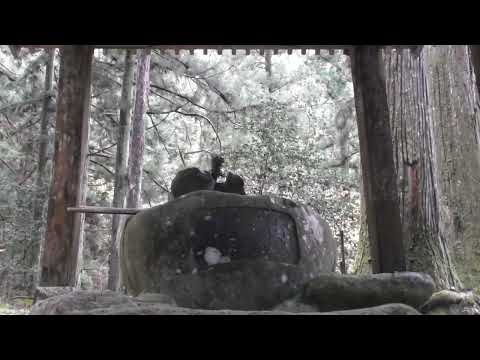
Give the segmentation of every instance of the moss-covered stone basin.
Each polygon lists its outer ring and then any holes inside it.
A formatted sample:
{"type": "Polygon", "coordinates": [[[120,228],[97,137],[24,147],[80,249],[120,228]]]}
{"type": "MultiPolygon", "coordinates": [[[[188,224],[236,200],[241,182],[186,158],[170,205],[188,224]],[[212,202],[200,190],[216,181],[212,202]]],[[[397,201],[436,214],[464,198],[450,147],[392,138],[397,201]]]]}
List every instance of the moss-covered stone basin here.
{"type": "Polygon", "coordinates": [[[196,191],[162,205],[142,211],[127,221],[121,243],[121,259],[122,281],[128,293],[135,296],[143,292],[156,292],[170,295],[180,306],[209,309],[224,308],[246,310],[265,309],[276,305],[290,296],[307,281],[320,273],[335,271],[336,243],[327,224],[314,209],[282,198],[267,196],[245,196],[212,191],[196,191]]]}

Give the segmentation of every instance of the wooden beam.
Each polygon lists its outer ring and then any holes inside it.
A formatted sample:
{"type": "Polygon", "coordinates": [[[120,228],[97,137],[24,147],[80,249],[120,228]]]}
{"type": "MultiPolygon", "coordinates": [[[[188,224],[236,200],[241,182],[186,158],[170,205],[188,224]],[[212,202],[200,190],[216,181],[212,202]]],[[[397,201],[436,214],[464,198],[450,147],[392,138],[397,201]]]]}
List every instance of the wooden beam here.
{"type": "Polygon", "coordinates": [[[357,46],[351,55],[352,73],[356,106],[362,168],[362,176],[369,240],[371,249],[372,269],[374,273],[388,273],[406,270],[406,265],[403,245],[398,192],[396,181],[397,181],[393,157],[393,148],[389,117],[383,64],[379,46],[357,46]]]}
{"type": "MultiPolygon", "coordinates": [[[[171,50],[175,49],[184,50],[217,50],[220,48],[223,50],[231,49],[270,50],[276,50],[281,49],[285,50],[289,49],[300,50],[304,49],[339,50],[351,49],[356,45],[344,45],[346,44],[338,45],[130,45],[126,44],[124,45],[91,45],[96,48],[103,49],[141,49],[145,48],[171,50]]],[[[65,45],[17,45],[22,47],[34,49],[59,48],[65,45]]],[[[390,46],[395,49],[410,49],[419,47],[420,49],[424,45],[377,45],[383,47],[390,46]]],[[[359,45],[363,47],[368,45],[359,45]]]]}
{"type": "Polygon", "coordinates": [[[53,162],[53,177],[48,206],[47,226],[44,250],[41,262],[40,286],[77,286],[78,282],[81,263],[81,252],[83,248],[83,237],[84,215],[68,213],[67,207],[84,205],[86,195],[86,170],[88,146],[92,71],[93,47],[89,46],[63,46],[60,53],[61,57],[57,105],[55,137],[55,150],[53,162]]]}
{"type": "Polygon", "coordinates": [[[86,206],[84,207],[71,207],[67,208],[67,211],[73,213],[85,213],[108,214],[117,214],[134,215],[141,211],[143,209],[129,208],[123,208],[101,207],[92,207],[86,206]]]}

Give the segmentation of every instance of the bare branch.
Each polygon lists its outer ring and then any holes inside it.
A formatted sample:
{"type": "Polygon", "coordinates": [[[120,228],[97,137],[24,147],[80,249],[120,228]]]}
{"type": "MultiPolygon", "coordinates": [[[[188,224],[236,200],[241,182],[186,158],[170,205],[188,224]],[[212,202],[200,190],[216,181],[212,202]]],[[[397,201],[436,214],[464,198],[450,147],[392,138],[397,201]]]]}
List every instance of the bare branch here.
{"type": "Polygon", "coordinates": [[[50,93],[46,93],[42,95],[41,96],[24,101],[19,102],[7,105],[0,108],[0,113],[1,113],[11,108],[16,108],[22,106],[29,105],[27,104],[32,104],[43,101],[45,98],[46,97],[50,97],[54,95],[50,93]]]}
{"type": "Polygon", "coordinates": [[[106,147],[100,149],[92,153],[89,153],[89,156],[94,156],[100,153],[102,153],[111,148],[116,146],[117,144],[118,143],[114,143],[110,145],[109,145],[106,147]]]}
{"type": "Polygon", "coordinates": [[[13,72],[13,71],[9,69],[4,65],[0,63],[0,73],[5,75],[10,81],[16,81],[18,77],[18,75],[13,72]]]}
{"type": "Polygon", "coordinates": [[[115,173],[104,165],[94,160],[90,159],[89,160],[90,162],[96,165],[101,167],[113,176],[114,174],[115,173]]]}
{"type": "Polygon", "coordinates": [[[36,171],[36,167],[34,167],[30,172],[25,175],[23,179],[18,182],[19,187],[20,186],[24,184],[35,172],[36,171]]]}
{"type": "Polygon", "coordinates": [[[12,173],[13,174],[16,176],[16,173],[10,166],[6,161],[1,158],[0,159],[0,160],[12,173]]]}
{"type": "Polygon", "coordinates": [[[113,157],[110,155],[106,155],[98,153],[94,154],[90,153],[86,156],[91,157],[93,156],[98,157],[102,157],[107,159],[111,159],[113,157]]]}
{"type": "Polygon", "coordinates": [[[327,168],[334,168],[341,167],[345,166],[349,159],[354,155],[360,152],[358,151],[360,150],[356,150],[340,159],[332,161],[325,166],[327,168]]]}
{"type": "Polygon", "coordinates": [[[170,191],[163,185],[156,180],[153,175],[150,171],[144,168],[143,170],[146,175],[151,179],[153,183],[159,187],[165,192],[170,193],[170,191]]]}
{"type": "Polygon", "coordinates": [[[180,148],[179,148],[177,144],[177,147],[182,163],[185,168],[186,166],[186,164],[182,153],[180,148]]]}
{"type": "Polygon", "coordinates": [[[208,150],[196,150],[198,151],[185,152],[184,155],[191,155],[199,153],[204,153],[211,154],[213,153],[208,150]]]}
{"type": "Polygon", "coordinates": [[[191,99],[184,95],[180,94],[177,93],[168,89],[167,89],[155,84],[151,84],[151,87],[155,88],[155,89],[163,91],[178,97],[183,99],[189,103],[206,111],[210,111],[208,109],[192,101],[191,99]]]}
{"type": "Polygon", "coordinates": [[[222,151],[222,144],[220,138],[216,129],[215,128],[215,127],[210,119],[203,115],[194,113],[186,113],[179,111],[175,111],[178,113],[185,116],[198,117],[199,117],[207,121],[212,128],[216,136],[217,140],[219,144],[220,151],[222,151]]]}
{"type": "Polygon", "coordinates": [[[30,74],[36,71],[37,68],[47,62],[49,57],[48,52],[43,51],[37,58],[30,63],[24,71],[23,74],[18,77],[16,81],[18,82],[23,80],[24,79],[30,74]]]}
{"type": "Polygon", "coordinates": [[[42,120],[39,118],[35,119],[34,117],[31,117],[25,124],[21,125],[18,129],[7,135],[10,136],[8,137],[15,136],[25,130],[35,125],[42,120]],[[36,121],[32,121],[33,118],[36,121]]]}

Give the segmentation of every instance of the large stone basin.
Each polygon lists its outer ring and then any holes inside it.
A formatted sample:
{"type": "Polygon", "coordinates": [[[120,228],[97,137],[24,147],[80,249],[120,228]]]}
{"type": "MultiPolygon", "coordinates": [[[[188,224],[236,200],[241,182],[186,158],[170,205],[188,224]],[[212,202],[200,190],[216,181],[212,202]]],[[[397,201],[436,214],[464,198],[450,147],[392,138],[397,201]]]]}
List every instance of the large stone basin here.
{"type": "Polygon", "coordinates": [[[120,253],[121,259],[122,281],[128,293],[135,296],[143,292],[165,294],[173,297],[179,306],[209,309],[261,310],[273,307],[296,293],[303,284],[320,273],[333,272],[335,268],[336,254],[336,243],[327,224],[314,209],[281,198],[268,196],[245,196],[212,191],[196,191],[162,205],[145,210],[132,217],[127,221],[122,239],[120,253]]]}

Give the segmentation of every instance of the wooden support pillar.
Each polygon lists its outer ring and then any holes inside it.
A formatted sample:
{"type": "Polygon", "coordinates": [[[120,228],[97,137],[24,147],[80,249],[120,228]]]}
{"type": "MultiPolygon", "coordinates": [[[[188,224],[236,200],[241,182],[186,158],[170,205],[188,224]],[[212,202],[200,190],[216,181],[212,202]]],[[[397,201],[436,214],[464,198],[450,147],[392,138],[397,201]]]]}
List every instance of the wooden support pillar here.
{"type": "Polygon", "coordinates": [[[78,282],[81,263],[81,255],[83,247],[83,236],[84,214],[67,212],[68,207],[81,206],[85,204],[86,188],[86,173],[89,127],[93,46],[63,46],[60,53],[61,57],[56,118],[54,165],[52,184],[49,197],[46,237],[41,262],[40,286],[77,286],[78,282]]]}
{"type": "Polygon", "coordinates": [[[403,245],[395,167],[393,157],[393,148],[389,117],[383,63],[379,46],[356,46],[351,54],[352,74],[354,88],[361,156],[364,197],[367,219],[367,223],[371,252],[373,273],[381,273],[407,270],[403,245]]]}

